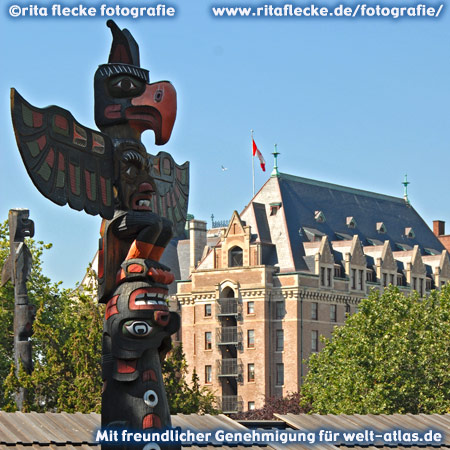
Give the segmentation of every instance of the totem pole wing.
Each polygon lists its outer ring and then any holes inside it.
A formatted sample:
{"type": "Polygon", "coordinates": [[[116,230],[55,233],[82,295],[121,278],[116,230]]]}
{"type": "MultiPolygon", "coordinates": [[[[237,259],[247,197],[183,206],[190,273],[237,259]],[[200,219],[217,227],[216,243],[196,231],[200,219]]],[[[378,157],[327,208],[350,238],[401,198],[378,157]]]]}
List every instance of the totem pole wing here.
{"type": "Polygon", "coordinates": [[[185,224],[187,215],[189,186],[189,161],[181,165],[176,164],[171,155],[165,152],[159,152],[156,156],[150,155],[151,166],[150,173],[156,182],[157,192],[153,207],[153,211],[166,218],[172,221],[174,225],[174,237],[184,237],[185,224]]]}
{"type": "Polygon", "coordinates": [[[113,181],[114,177],[113,162],[113,146],[110,138],[106,135],[83,126],[77,122],[69,111],[56,106],[37,108],[29,104],[16,90],[11,89],[11,110],[16,139],[24,164],[30,177],[37,188],[43,195],[58,205],[67,205],[76,210],[83,210],[92,215],[100,214],[104,218],[108,219],[112,218],[114,210],[113,181]]]}

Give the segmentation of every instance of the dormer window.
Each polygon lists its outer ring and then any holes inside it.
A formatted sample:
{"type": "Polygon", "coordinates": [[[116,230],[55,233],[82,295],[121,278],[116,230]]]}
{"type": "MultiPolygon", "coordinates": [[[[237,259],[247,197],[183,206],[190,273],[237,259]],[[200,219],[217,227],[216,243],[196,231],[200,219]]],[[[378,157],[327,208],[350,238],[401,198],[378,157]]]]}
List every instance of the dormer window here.
{"type": "Polygon", "coordinates": [[[350,216],[346,217],[346,223],[347,227],[352,229],[356,228],[356,221],[353,216],[350,216]]]}
{"type": "Polygon", "coordinates": [[[242,248],[236,246],[229,250],[229,267],[239,267],[243,266],[243,252],[242,248]]]}
{"type": "Polygon", "coordinates": [[[410,239],[414,239],[415,238],[415,234],[412,227],[406,227],[405,230],[405,236],[410,239]]]}
{"type": "Polygon", "coordinates": [[[337,240],[352,240],[352,236],[348,234],[339,232],[335,232],[335,233],[337,240]]]}
{"type": "Polygon", "coordinates": [[[322,211],[315,211],[314,216],[315,221],[319,223],[324,223],[326,219],[325,220],[325,216],[322,211]]]}
{"type": "Polygon", "coordinates": [[[271,216],[276,215],[280,208],[281,208],[282,204],[281,202],[273,202],[275,203],[270,203],[270,214],[271,216]]]}
{"type": "Polygon", "coordinates": [[[377,222],[376,225],[376,230],[379,234],[383,234],[387,232],[386,226],[385,226],[383,222],[377,222]]]}
{"type": "MultiPolygon", "coordinates": [[[[305,232],[306,236],[310,242],[319,242],[325,234],[316,229],[313,228],[303,227],[303,231],[305,232]]],[[[302,235],[301,233],[300,236],[302,235]]]]}

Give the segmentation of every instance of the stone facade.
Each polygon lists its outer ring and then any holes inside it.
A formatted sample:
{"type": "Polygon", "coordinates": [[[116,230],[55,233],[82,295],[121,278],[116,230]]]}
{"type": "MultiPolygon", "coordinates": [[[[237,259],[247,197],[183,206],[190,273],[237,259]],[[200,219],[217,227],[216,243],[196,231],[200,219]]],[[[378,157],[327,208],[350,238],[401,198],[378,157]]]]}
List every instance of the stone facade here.
{"type": "Polygon", "coordinates": [[[262,407],[266,396],[281,396],[297,391],[307,370],[304,360],[323,347],[320,336],[330,337],[334,327],[343,324],[347,315],[356,312],[359,301],[373,289],[382,291],[390,284],[409,294],[413,289],[424,295],[433,288],[439,288],[450,279],[450,265],[447,251],[410,205],[399,199],[281,174],[270,179],[241,214],[234,212],[227,228],[208,230],[196,222],[191,225],[190,246],[198,256],[190,259],[190,278],[178,282],[176,297],[182,316],[181,338],[189,367],[197,371],[201,384],[210,388],[217,396],[222,410],[227,413],[262,407]],[[330,202],[328,196],[342,202],[348,210],[330,202]]]}

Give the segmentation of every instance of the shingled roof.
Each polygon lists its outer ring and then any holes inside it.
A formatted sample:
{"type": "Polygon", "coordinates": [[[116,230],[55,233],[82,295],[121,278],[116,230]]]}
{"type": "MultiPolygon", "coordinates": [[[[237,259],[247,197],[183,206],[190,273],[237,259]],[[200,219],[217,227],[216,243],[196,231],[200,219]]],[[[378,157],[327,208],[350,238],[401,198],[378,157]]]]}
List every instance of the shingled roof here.
{"type": "Polygon", "coordinates": [[[277,247],[277,262],[282,270],[309,270],[304,258],[303,243],[311,241],[317,233],[317,239],[326,234],[329,241],[350,240],[357,234],[363,246],[374,245],[388,241],[393,250],[411,249],[417,244],[422,255],[432,252],[441,253],[445,248],[413,207],[404,199],[281,173],[279,177],[270,178],[240,215],[253,229],[260,229],[259,223],[261,219],[253,211],[252,202],[281,206],[276,214],[281,217],[276,221],[270,221],[280,231],[286,230],[288,239],[284,236],[284,241],[277,242],[276,234],[271,230],[272,241],[277,247]]]}

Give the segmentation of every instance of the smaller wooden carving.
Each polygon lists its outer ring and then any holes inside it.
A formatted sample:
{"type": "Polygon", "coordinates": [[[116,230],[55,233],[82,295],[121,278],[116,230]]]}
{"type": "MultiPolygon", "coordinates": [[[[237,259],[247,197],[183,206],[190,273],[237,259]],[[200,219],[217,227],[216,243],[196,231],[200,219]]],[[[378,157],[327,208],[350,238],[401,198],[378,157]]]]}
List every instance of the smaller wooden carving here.
{"type": "MultiPolygon", "coordinates": [[[[35,310],[34,306],[29,304],[27,289],[26,284],[31,272],[32,262],[32,256],[30,251],[24,242],[25,237],[33,237],[34,233],[34,225],[33,221],[29,219],[29,209],[11,209],[9,215],[10,253],[6,261],[2,271],[2,286],[10,279],[14,287],[15,300],[14,317],[14,358],[17,377],[21,366],[26,373],[30,374],[32,370],[32,354],[31,343],[29,339],[32,335],[32,326],[35,315],[35,310]]],[[[26,396],[26,389],[22,387],[16,395],[16,403],[18,410],[22,409],[23,403],[26,396]]]]}

